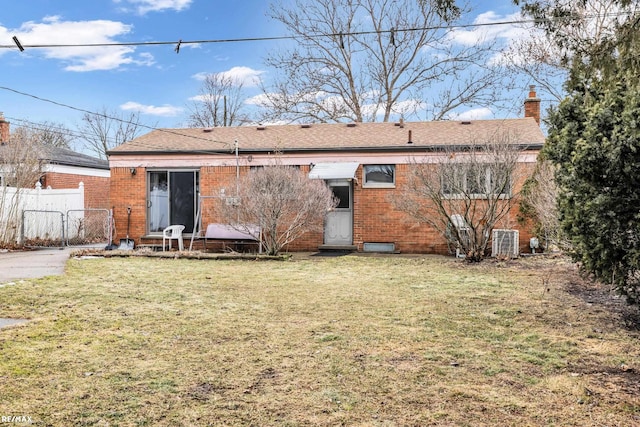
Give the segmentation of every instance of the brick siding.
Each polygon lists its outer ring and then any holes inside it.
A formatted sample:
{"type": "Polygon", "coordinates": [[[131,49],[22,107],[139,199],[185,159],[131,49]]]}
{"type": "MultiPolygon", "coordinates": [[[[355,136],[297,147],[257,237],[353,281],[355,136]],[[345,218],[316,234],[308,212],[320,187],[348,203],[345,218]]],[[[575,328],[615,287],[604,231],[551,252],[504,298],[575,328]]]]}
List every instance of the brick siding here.
{"type": "MultiPolygon", "coordinates": [[[[362,252],[364,242],[387,243],[394,243],[396,250],[407,253],[425,253],[448,254],[449,250],[446,240],[434,229],[428,225],[419,223],[412,217],[394,208],[390,198],[395,193],[401,190],[407,179],[407,169],[411,165],[396,165],[396,188],[364,188],[360,179],[353,187],[353,244],[362,252]]],[[[116,226],[116,241],[126,236],[127,215],[126,206],[132,207],[129,237],[134,239],[138,245],[146,232],[146,173],[144,168],[138,168],[136,174],[131,174],[129,168],[112,168],[110,184],[110,205],[114,210],[116,226]]],[[[200,168],[200,193],[208,195],[219,195],[224,188],[227,195],[233,195],[235,191],[236,166],[216,166],[200,168]]],[[[517,219],[518,209],[515,205],[509,215],[497,228],[519,229],[520,233],[520,251],[529,251],[529,240],[532,235],[529,227],[518,224],[517,219]]],[[[323,243],[323,232],[312,232],[305,235],[284,249],[288,251],[316,251],[323,243]]],[[[202,215],[203,228],[209,223],[220,221],[209,207],[217,201],[210,201],[205,203],[202,215]]],[[[527,173],[531,172],[533,165],[521,165],[518,174],[521,178],[514,182],[514,188],[520,188],[527,173]]],[[[248,173],[249,167],[240,167],[240,174],[248,173]]],[[[362,176],[362,165],[357,170],[357,176],[362,176]]],[[[305,165],[300,168],[306,173],[310,168],[305,165]]]]}
{"type": "Polygon", "coordinates": [[[84,188],[85,192],[84,197],[86,209],[109,209],[109,177],[99,177],[82,175],[51,172],[47,172],[44,179],[43,188],[50,187],[53,189],[60,189],[77,188],[81,182],[84,183],[84,188]]]}

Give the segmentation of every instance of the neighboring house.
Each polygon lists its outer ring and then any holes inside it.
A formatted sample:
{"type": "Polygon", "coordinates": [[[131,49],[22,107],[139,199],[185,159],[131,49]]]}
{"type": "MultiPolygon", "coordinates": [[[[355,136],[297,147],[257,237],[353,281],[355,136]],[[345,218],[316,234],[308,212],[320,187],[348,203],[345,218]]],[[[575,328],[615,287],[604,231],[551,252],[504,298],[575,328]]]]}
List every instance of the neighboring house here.
{"type": "MultiPolygon", "coordinates": [[[[84,183],[84,191],[85,209],[109,209],[109,181],[110,173],[108,161],[96,158],[66,149],[36,144],[37,156],[42,166],[40,181],[42,188],[63,189],[77,189],[80,183],[84,183]]],[[[0,113],[0,159],[4,150],[9,150],[10,138],[10,123],[6,121],[2,113],[0,113]]]]}
{"type": "MultiPolygon", "coordinates": [[[[483,142],[502,132],[517,136],[514,143],[523,147],[520,159],[523,170],[532,171],[545,138],[539,126],[540,103],[533,86],[525,102],[525,119],[462,121],[325,124],[172,129],[155,130],[108,152],[111,171],[111,197],[119,238],[123,238],[127,232],[127,208],[131,207],[129,236],[138,243],[157,243],[162,240],[162,229],[170,224],[184,224],[187,238],[197,225],[195,218],[199,208],[217,198],[233,196],[238,176],[247,173],[251,168],[271,164],[276,152],[282,164],[297,166],[309,174],[310,178],[324,179],[340,199],[340,205],[326,217],[324,233],[309,233],[286,249],[292,251],[315,251],[321,248],[341,248],[363,251],[366,243],[392,243],[396,251],[418,253],[448,253],[448,247],[445,239],[434,230],[395,208],[389,200],[389,195],[402,190],[414,159],[437,162],[443,147],[457,147],[462,150],[474,142],[483,142]]],[[[220,220],[206,207],[201,211],[202,227],[220,220]]],[[[521,228],[519,245],[522,250],[527,250],[531,233],[521,228]]],[[[505,226],[517,227],[516,212],[512,212],[505,226]]],[[[514,189],[521,186],[523,182],[513,182],[514,189]]]]}

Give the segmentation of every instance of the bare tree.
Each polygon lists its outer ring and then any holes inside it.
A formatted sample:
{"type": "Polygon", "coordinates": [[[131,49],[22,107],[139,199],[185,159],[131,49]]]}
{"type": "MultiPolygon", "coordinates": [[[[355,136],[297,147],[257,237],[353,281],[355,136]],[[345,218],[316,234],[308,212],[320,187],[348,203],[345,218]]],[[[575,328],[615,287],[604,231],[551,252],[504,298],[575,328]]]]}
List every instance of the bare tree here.
{"type": "Polygon", "coordinates": [[[31,127],[33,135],[33,139],[39,143],[51,147],[71,149],[71,143],[73,139],[73,135],[70,129],[67,128],[64,124],[46,121],[38,123],[31,127]]]}
{"type": "Polygon", "coordinates": [[[243,83],[239,80],[227,75],[223,73],[213,73],[206,76],[201,86],[199,95],[193,99],[193,104],[190,106],[189,127],[208,127],[231,126],[241,124],[248,120],[247,116],[241,112],[246,98],[243,94],[243,83]]]}
{"type": "Polygon", "coordinates": [[[560,224],[557,199],[558,193],[558,188],[554,176],[556,167],[550,162],[545,160],[539,160],[533,175],[525,181],[521,194],[520,212],[526,217],[532,219],[536,224],[536,228],[543,242],[544,247],[548,249],[553,247],[566,249],[570,244],[565,237],[560,224]]]}
{"type": "Polygon", "coordinates": [[[264,94],[265,120],[334,122],[347,121],[389,121],[393,115],[408,117],[423,111],[432,119],[441,119],[462,105],[495,106],[498,71],[487,66],[493,45],[482,39],[467,45],[455,43],[448,27],[452,20],[468,12],[448,0],[438,2],[407,0],[296,0],[292,5],[280,3],[271,6],[271,16],[285,25],[297,39],[295,48],[270,53],[265,62],[280,73],[272,87],[263,87],[264,94]]]}
{"type": "Polygon", "coordinates": [[[139,113],[135,112],[125,115],[116,111],[110,112],[104,106],[102,110],[94,114],[89,113],[85,113],[80,126],[80,130],[83,134],[87,144],[87,148],[94,153],[101,159],[106,159],[106,153],[111,149],[138,136],[142,130],[139,113]]]}
{"type": "Polygon", "coordinates": [[[526,28],[531,36],[525,39],[515,39],[504,53],[505,65],[514,73],[524,76],[538,87],[541,93],[549,95],[552,103],[556,104],[566,96],[562,85],[568,77],[569,70],[574,57],[589,52],[599,43],[614,36],[617,25],[628,17],[638,13],[640,5],[637,1],[622,2],[614,0],[514,0],[514,3],[521,5],[525,16],[535,19],[536,29],[527,24],[526,28]]]}
{"type": "Polygon", "coordinates": [[[545,97],[549,96],[552,103],[556,104],[565,96],[562,83],[568,75],[568,69],[562,63],[561,56],[556,47],[550,44],[549,40],[543,37],[535,37],[528,39],[518,39],[513,41],[504,52],[505,66],[516,75],[522,75],[535,84],[539,94],[545,97]]]}
{"type": "Polygon", "coordinates": [[[424,5],[430,4],[440,15],[444,20],[451,21],[459,17],[461,10],[457,5],[455,0],[419,0],[419,4],[424,5]]]}
{"type": "Polygon", "coordinates": [[[272,165],[252,170],[246,175],[242,176],[238,183],[238,195],[234,197],[224,198],[220,204],[221,217],[234,228],[245,232],[254,233],[254,226],[261,227],[263,248],[267,254],[275,255],[281,251],[285,246],[311,231],[322,231],[324,217],[327,212],[335,207],[337,202],[331,191],[322,180],[310,180],[306,174],[297,168],[282,165],[276,162],[272,165]]]}
{"type": "Polygon", "coordinates": [[[11,134],[9,142],[0,146],[0,246],[12,246],[16,244],[20,230],[23,194],[25,189],[32,189],[42,176],[45,165],[40,159],[40,155],[38,133],[24,128],[18,128],[11,134]]]}
{"type": "Polygon", "coordinates": [[[470,144],[466,149],[459,151],[449,148],[444,149],[436,162],[413,160],[406,189],[392,200],[395,206],[420,221],[429,225],[446,238],[448,243],[466,255],[467,260],[475,262],[484,259],[490,240],[492,231],[501,221],[505,220],[512,207],[517,204],[518,198],[514,183],[518,182],[518,157],[521,150],[510,142],[516,140],[507,134],[494,137],[491,141],[470,144]]]}

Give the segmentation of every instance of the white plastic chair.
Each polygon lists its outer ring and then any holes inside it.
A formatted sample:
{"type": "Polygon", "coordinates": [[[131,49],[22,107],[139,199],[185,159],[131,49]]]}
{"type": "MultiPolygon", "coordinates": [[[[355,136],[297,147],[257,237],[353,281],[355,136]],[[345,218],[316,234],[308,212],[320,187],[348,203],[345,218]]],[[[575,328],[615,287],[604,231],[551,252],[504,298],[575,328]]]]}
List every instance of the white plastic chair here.
{"type": "Polygon", "coordinates": [[[163,230],[163,253],[165,250],[166,242],[168,239],[168,249],[171,250],[172,244],[172,240],[178,240],[178,246],[180,251],[184,251],[184,245],[183,241],[182,232],[186,226],[182,225],[170,225],[163,230]]]}

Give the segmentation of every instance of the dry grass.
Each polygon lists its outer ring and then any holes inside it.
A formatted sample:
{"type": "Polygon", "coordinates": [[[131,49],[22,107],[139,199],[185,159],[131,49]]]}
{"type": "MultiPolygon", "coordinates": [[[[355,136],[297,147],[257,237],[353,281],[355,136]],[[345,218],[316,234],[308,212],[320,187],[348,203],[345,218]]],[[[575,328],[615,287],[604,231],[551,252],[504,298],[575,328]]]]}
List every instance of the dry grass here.
{"type": "Polygon", "coordinates": [[[473,266],[441,257],[378,257],[348,256],[273,262],[127,258],[69,260],[66,275],[0,287],[0,309],[3,316],[31,318],[29,324],[0,330],[0,415],[29,415],[36,425],[73,426],[213,425],[264,426],[621,426],[640,425],[640,398],[636,368],[640,348],[638,333],[624,327],[619,304],[592,285],[581,283],[572,266],[561,259],[538,258],[507,263],[491,262],[473,266]]]}

